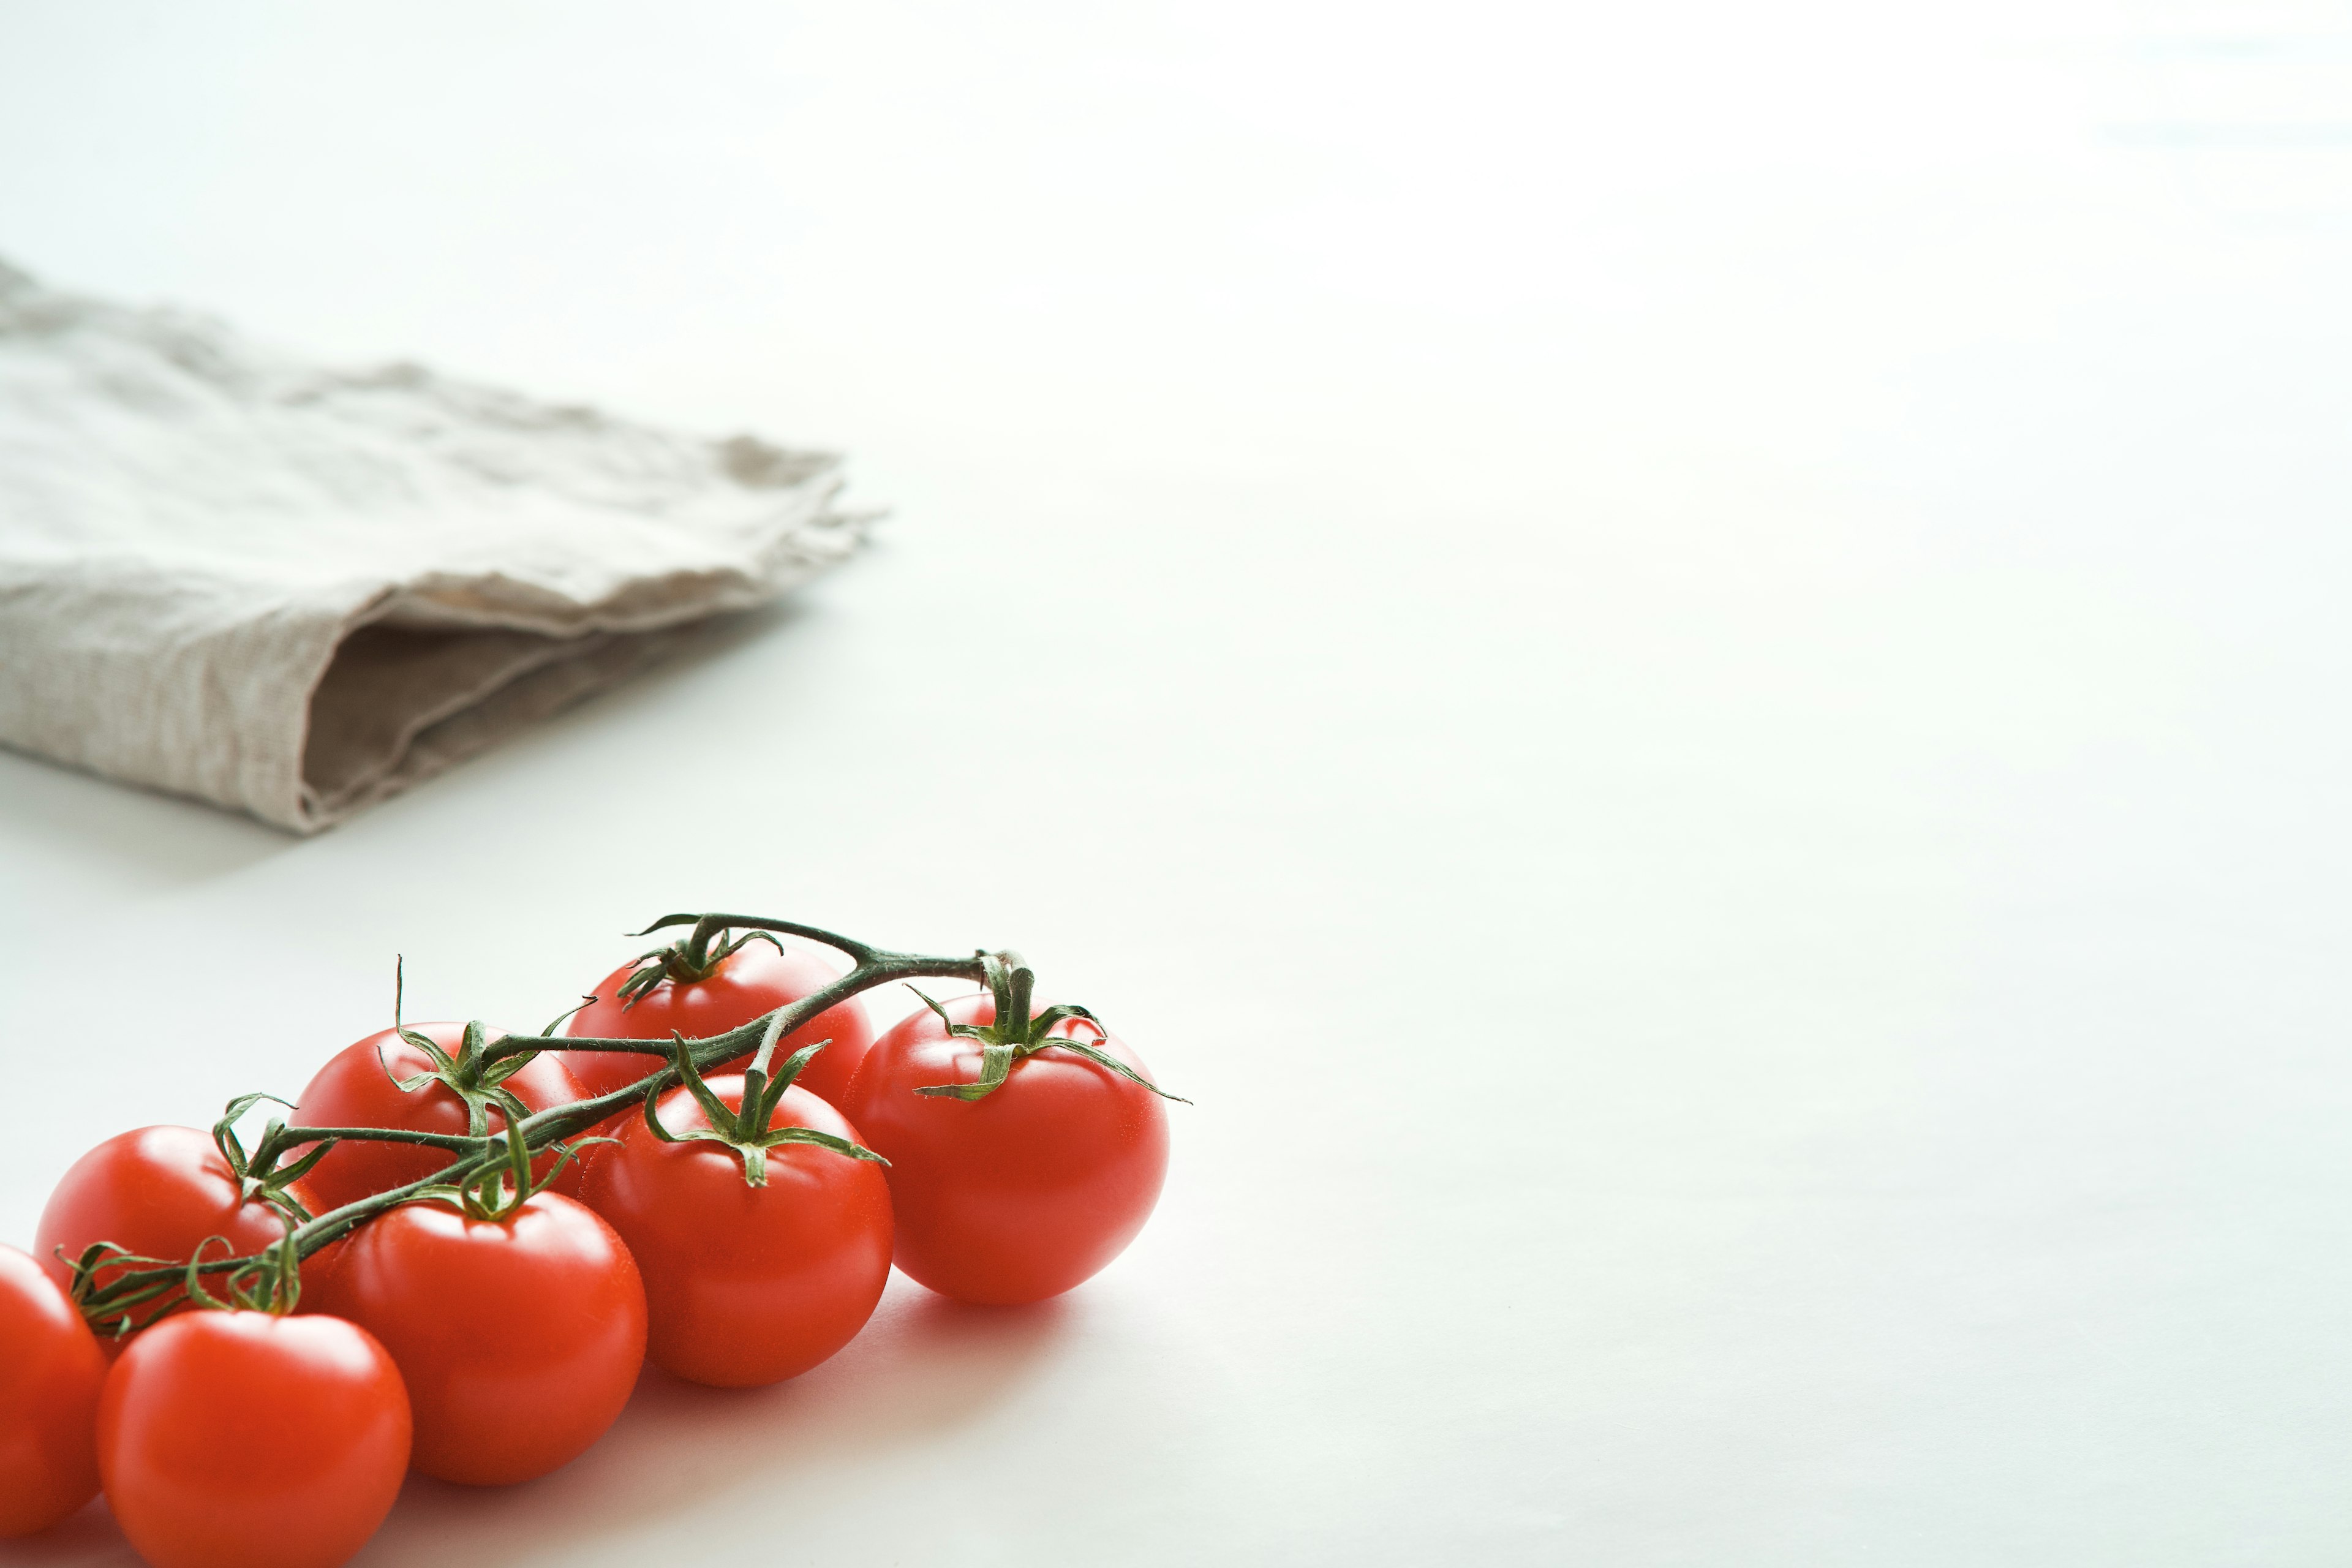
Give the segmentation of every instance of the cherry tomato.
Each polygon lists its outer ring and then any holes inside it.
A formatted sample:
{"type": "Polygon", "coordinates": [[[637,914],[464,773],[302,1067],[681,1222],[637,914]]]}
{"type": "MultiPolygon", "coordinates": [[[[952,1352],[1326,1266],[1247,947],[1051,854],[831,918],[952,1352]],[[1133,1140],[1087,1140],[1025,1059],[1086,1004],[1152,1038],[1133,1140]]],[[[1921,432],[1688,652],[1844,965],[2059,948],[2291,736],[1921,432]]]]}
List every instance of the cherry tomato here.
{"type": "MultiPolygon", "coordinates": [[[[68,1263],[98,1240],[112,1241],[142,1257],[183,1262],[209,1237],[225,1237],[232,1254],[253,1254],[285,1235],[286,1224],[278,1210],[262,1201],[243,1202],[238,1181],[207,1133],[184,1126],[157,1125],[119,1134],[90,1150],[68,1171],[47,1201],[37,1232],[35,1259],[61,1288],[70,1283],[68,1263]]],[[[302,1273],[306,1287],[316,1285],[331,1265],[340,1243],[305,1259],[302,1273]]],[[[141,1321],[182,1296],[176,1291],[131,1310],[141,1321]]],[[[289,1190],[316,1214],[319,1195],[300,1180],[289,1190]]],[[[99,1269],[96,1279],[102,1285],[127,1269],[119,1265],[99,1269]]]]}
{"type": "MultiPolygon", "coordinates": [[[[698,982],[663,981],[625,1006],[617,999],[633,969],[618,968],[596,987],[598,1000],[572,1017],[565,1032],[573,1037],[668,1040],[674,1029],[691,1040],[718,1035],[810,994],[838,978],[846,967],[828,951],[786,937],[784,952],[755,938],[728,956],[709,977],[698,982]]],[[[875,1037],[862,1004],[854,997],[827,1009],[782,1038],[775,1060],[818,1041],[831,1041],[795,1079],[795,1086],[837,1104],[875,1037]]],[[[660,1059],[629,1053],[564,1052],[569,1067],[592,1095],[601,1095],[639,1080],[662,1065],[660,1059]]],[[[711,1072],[737,1071],[748,1065],[749,1052],[743,1058],[713,1067],[711,1072]]]]}
{"type": "MultiPolygon", "coordinates": [[[[1005,1083],[977,1101],[917,1095],[918,1087],[977,1080],[982,1067],[978,1044],[951,1036],[928,1007],[890,1028],[869,1051],[842,1108],[866,1135],[863,1142],[891,1162],[887,1173],[895,1214],[897,1266],[919,1282],[960,1300],[1012,1305],[1057,1295],[1091,1277],[1124,1250],[1148,1219],[1164,1181],[1170,1142],[1164,1109],[1152,1091],[1072,1052],[1048,1048],[1013,1062],[1005,1083]]],[[[1070,1019],[1052,1031],[1097,1047],[1149,1077],[1129,1047],[1082,1021],[1070,1019]]],[[[993,998],[982,994],[942,1004],[958,1024],[989,1024],[996,1016],[993,998]]]]}
{"type": "MultiPolygon", "coordinates": [[[[748,1185],[741,1159],[732,1149],[707,1141],[660,1142],[638,1117],[591,1168],[583,1196],[618,1229],[645,1270],[650,1312],[649,1358],[667,1371],[691,1381],[721,1387],[761,1386],[806,1372],[845,1346],[870,1317],[887,1279],[892,1227],[889,1194],[879,1165],[808,1144],[782,1144],[767,1150],[766,1185],[748,1185]]],[[[859,1142],[857,1132],[837,1110],[795,1085],[785,1090],[770,1125],[805,1127],[859,1142]]],[[[666,1095],[657,1108],[666,1127],[678,1137],[710,1122],[683,1087],[666,1095]]],[[[741,1110],[744,1079],[730,1075],[709,1079],[709,1088],[730,1110],[741,1110]]]]}
{"type": "Polygon", "coordinates": [[[26,1535],[47,1529],[83,1507],[99,1490],[95,1426],[99,1397],[110,1364],[90,1330],[66,1294],[30,1257],[12,1247],[0,1247],[0,1538],[26,1535]]]}
{"type": "Polygon", "coordinates": [[[442,1479],[477,1485],[516,1483],[551,1471],[583,1452],[609,1426],[630,1397],[646,1352],[647,1307],[638,1268],[613,1227],[572,1198],[542,1192],[500,1220],[473,1218],[437,1200],[405,1204],[370,1222],[352,1237],[328,1289],[329,1309],[363,1326],[379,1338],[403,1373],[415,1415],[414,1468],[442,1479]]]}
{"type": "Polygon", "coordinates": [[[400,1374],[382,1346],[355,1324],[328,1316],[278,1317],[259,1311],[201,1310],[182,1313],[133,1339],[106,1379],[98,1411],[98,1461],[111,1510],[133,1546],[155,1568],[329,1568],[348,1559],[372,1536],[398,1494],[409,1455],[412,1421],[400,1374]]]}
{"type": "MultiPolygon", "coordinates": [[[[458,1093],[437,1080],[404,1091],[395,1081],[432,1070],[434,1064],[426,1054],[389,1029],[362,1039],[328,1059],[305,1088],[289,1122],[300,1127],[379,1127],[457,1135],[467,1133],[467,1110],[458,1093]]],[[[448,1165],[453,1156],[440,1148],[351,1139],[336,1144],[303,1179],[329,1208],[422,1179],[448,1165]]],[[[534,1112],[585,1098],[587,1093],[554,1053],[541,1053],[502,1082],[534,1112]]],[[[465,1025],[446,1022],[407,1026],[455,1056],[462,1042],[465,1025]]],[[[576,1194],[581,1164],[575,1157],[555,1178],[551,1191],[576,1194]]],[[[560,1156],[550,1152],[534,1161],[534,1174],[543,1179],[560,1156]]],[[[489,1132],[500,1132],[506,1124],[503,1113],[493,1104],[487,1118],[489,1132]]]]}

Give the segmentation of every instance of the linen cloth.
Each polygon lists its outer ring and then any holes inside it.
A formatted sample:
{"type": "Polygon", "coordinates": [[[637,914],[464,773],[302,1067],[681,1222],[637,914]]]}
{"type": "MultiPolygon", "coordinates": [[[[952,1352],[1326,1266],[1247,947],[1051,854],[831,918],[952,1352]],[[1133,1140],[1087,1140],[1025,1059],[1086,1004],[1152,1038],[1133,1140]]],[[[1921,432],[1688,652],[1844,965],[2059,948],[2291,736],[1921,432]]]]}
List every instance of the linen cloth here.
{"type": "Polygon", "coordinates": [[[299,833],[317,830],[425,778],[660,656],[707,617],[769,600],[854,552],[870,519],[835,508],[842,482],[831,455],[786,450],[749,437],[701,439],[446,378],[410,363],[355,371],[323,368],[254,343],[213,320],[173,310],[131,309],[55,290],[0,262],[0,742],[100,773],[214,802],[299,833]]]}

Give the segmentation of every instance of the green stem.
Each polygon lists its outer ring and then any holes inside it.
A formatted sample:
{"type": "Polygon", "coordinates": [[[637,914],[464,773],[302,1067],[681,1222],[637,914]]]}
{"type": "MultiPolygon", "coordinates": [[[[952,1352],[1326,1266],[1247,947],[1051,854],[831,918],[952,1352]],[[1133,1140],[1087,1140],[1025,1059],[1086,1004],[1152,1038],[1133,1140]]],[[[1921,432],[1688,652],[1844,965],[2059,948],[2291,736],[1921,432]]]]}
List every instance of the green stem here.
{"type": "Polygon", "coordinates": [[[257,1150],[257,1163],[263,1150],[276,1151],[299,1144],[311,1143],[329,1140],[402,1142],[443,1148],[457,1152],[467,1152],[477,1149],[486,1141],[480,1137],[387,1128],[289,1126],[257,1150]]]}
{"type": "Polygon", "coordinates": [[[666,915],[635,934],[641,936],[685,924],[693,927],[688,936],[673,952],[688,978],[706,977],[711,967],[710,945],[713,938],[725,930],[761,931],[799,935],[838,949],[859,965],[893,955],[868,944],[827,930],[802,923],[752,916],[721,913],[666,915]]]}

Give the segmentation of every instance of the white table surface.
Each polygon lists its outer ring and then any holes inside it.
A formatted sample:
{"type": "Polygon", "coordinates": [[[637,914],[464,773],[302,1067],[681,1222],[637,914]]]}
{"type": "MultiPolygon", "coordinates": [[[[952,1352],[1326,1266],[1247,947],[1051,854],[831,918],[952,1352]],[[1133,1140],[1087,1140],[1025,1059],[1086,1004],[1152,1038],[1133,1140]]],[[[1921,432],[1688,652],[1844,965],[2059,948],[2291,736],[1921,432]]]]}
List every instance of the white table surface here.
{"type": "MultiPolygon", "coordinates": [[[[352,360],[399,356],[681,424],[846,447],[861,499],[895,509],[877,548],[760,626],[313,841],[0,754],[0,1237],[24,1244],[63,1165],[121,1127],[205,1120],[232,1090],[298,1088],[323,1055],[382,1024],[403,952],[414,1013],[537,1024],[632,949],[620,931],[674,907],[769,910],[915,948],[1017,944],[1185,1092],[1167,1197],[1128,1257],[1050,1307],[971,1312],[898,1282],[864,1338],[790,1387],[723,1396],[649,1376],[614,1433],[565,1472],[504,1492],[413,1484],[362,1564],[619,1563],[885,1563],[2325,1564],[2352,1556],[2352,1064],[2346,1036],[2347,574],[2352,575],[2352,16],[2336,5],[1265,6],[490,6],[0,5],[0,254],[66,284],[210,306],[278,341],[352,360]]],[[[7,1563],[129,1562],[97,1509],[7,1563]]]]}

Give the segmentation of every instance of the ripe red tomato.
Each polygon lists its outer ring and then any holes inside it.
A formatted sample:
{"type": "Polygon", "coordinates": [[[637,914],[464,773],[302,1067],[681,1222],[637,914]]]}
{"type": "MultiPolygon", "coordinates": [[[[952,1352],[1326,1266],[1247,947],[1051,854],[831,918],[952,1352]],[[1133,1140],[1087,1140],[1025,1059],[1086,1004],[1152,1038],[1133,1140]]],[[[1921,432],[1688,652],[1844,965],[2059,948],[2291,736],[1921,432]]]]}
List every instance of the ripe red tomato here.
{"type": "Polygon", "coordinates": [[[414,1468],[442,1479],[477,1485],[517,1483],[551,1471],[586,1449],[615,1419],[634,1388],[646,1349],[647,1308],[638,1268],[611,1226],[571,1198],[541,1192],[500,1220],[473,1218],[437,1200],[405,1204],[372,1221],[352,1237],[327,1292],[329,1309],[373,1331],[400,1367],[415,1415],[414,1468]]]}
{"type": "MultiPolygon", "coordinates": [[[[37,1232],[35,1259],[61,1288],[69,1284],[68,1263],[96,1241],[112,1241],[142,1257],[184,1262],[207,1237],[226,1237],[231,1253],[214,1252],[213,1257],[255,1253],[283,1237],[287,1226],[278,1210],[265,1203],[243,1201],[237,1179],[208,1134],[184,1126],[157,1125],[119,1134],[89,1152],[68,1171],[47,1202],[37,1232]]],[[[305,1260],[301,1270],[306,1286],[314,1286],[331,1267],[339,1243],[305,1260]]],[[[182,1294],[177,1291],[132,1310],[141,1322],[182,1294]]],[[[299,1180],[289,1189],[316,1213],[316,1193],[299,1180]]],[[[100,1285],[128,1270],[119,1266],[97,1270],[100,1285]]]]}
{"type": "Polygon", "coordinates": [[[89,1329],[67,1295],[27,1254],[0,1246],[0,1539],[42,1531],[77,1510],[96,1495],[100,1482],[95,1448],[95,1426],[100,1393],[110,1364],[89,1329]]]}
{"type": "MultiPolygon", "coordinates": [[[[718,1035],[813,994],[845,973],[845,963],[825,950],[785,936],[782,952],[764,940],[751,940],[725,958],[709,978],[692,983],[664,980],[625,1007],[618,994],[633,972],[631,965],[614,971],[596,988],[598,1000],[571,1017],[565,1032],[572,1037],[668,1040],[674,1029],[691,1040],[718,1035]]],[[[775,1060],[818,1041],[830,1041],[795,1080],[795,1086],[837,1104],[875,1037],[863,1005],[854,997],[827,1009],[782,1039],[775,1060]]],[[[563,1052],[568,1066],[592,1095],[601,1095],[639,1080],[663,1065],[661,1058],[627,1053],[563,1052]]],[[[710,1068],[711,1073],[740,1071],[749,1062],[745,1057],[710,1068]]]]}
{"type": "MultiPolygon", "coordinates": [[[[917,1095],[919,1087],[977,1080],[982,1056],[978,1043],[949,1036],[946,1024],[927,1007],[887,1031],[867,1055],[843,1106],[870,1147],[886,1157],[895,1218],[897,1266],[919,1283],[960,1300],[994,1305],[1034,1301],[1067,1290],[1097,1272],[1125,1248],[1150,1216],[1164,1180],[1170,1143],[1164,1108],[1153,1091],[1071,1052],[1050,1047],[1013,1062],[1004,1083],[977,1101],[917,1095]]],[[[1051,1032],[1093,1044],[1148,1077],[1142,1062],[1127,1046],[1081,1020],[1067,1020],[1051,1032]]],[[[943,1004],[954,1023],[985,1025],[995,1019],[995,1000],[982,994],[943,1004]]]]}
{"type": "MultiPolygon", "coordinates": [[[[650,1312],[649,1358],[665,1370],[691,1381],[721,1387],[755,1387],[794,1376],[828,1358],[852,1339],[872,1314],[888,1276],[892,1227],[889,1194],[878,1165],[809,1144],[781,1144],[767,1151],[766,1185],[748,1185],[742,1160],[733,1150],[708,1141],[661,1142],[639,1117],[592,1167],[583,1196],[618,1229],[645,1270],[650,1312]]],[[[794,1086],[785,1090],[770,1125],[805,1127],[858,1142],[857,1131],[831,1105],[794,1086]]],[[[683,1087],[666,1095],[657,1107],[665,1126],[678,1137],[710,1121],[683,1087]]],[[[741,1110],[745,1079],[728,1075],[709,1080],[711,1089],[730,1110],[741,1110]]]]}
{"type": "MultiPolygon", "coordinates": [[[[463,1098],[437,1080],[404,1091],[396,1081],[434,1068],[426,1054],[389,1029],[358,1041],[330,1058],[305,1088],[289,1124],[299,1127],[380,1127],[456,1135],[467,1133],[468,1120],[463,1098]]],[[[326,1206],[334,1207],[427,1177],[450,1163],[453,1154],[435,1147],[351,1140],[337,1143],[302,1179],[326,1206]]],[[[502,1082],[533,1112],[588,1097],[585,1090],[554,1053],[541,1053],[502,1082]]],[[[446,1022],[406,1026],[455,1055],[462,1043],[465,1025],[446,1022]]],[[[576,1157],[557,1175],[551,1191],[575,1194],[581,1172],[576,1157]]],[[[534,1176],[544,1178],[559,1157],[551,1152],[534,1160],[534,1176]]],[[[487,1121],[491,1133],[504,1131],[505,1115],[493,1104],[487,1121]]]]}
{"type": "Polygon", "coordinates": [[[135,1338],[116,1363],[102,1389],[97,1420],[98,1461],[111,1510],[132,1544],[153,1568],[329,1568],[348,1559],[373,1535],[398,1493],[408,1459],[411,1426],[407,1398],[392,1359],[365,1331],[328,1316],[278,1317],[259,1311],[204,1310],[182,1313],[135,1338]]]}

